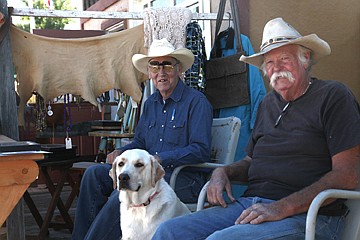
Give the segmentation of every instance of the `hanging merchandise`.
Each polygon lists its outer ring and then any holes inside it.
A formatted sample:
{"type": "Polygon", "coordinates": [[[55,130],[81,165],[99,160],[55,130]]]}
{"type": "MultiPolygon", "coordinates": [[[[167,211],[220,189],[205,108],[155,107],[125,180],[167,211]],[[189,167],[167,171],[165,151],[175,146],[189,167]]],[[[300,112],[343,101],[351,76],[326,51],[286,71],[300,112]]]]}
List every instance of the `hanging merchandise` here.
{"type": "Polygon", "coordinates": [[[237,52],[236,54],[223,57],[221,53],[221,44],[224,40],[228,45],[230,40],[233,44],[234,38],[229,29],[219,34],[220,27],[222,22],[226,3],[226,0],[221,0],[219,6],[216,23],[215,39],[210,58],[206,63],[206,72],[205,76],[206,80],[206,88],[205,92],[207,97],[214,109],[217,109],[242,105],[249,103],[249,95],[247,73],[247,65],[243,62],[239,61],[240,56],[245,54],[241,44],[240,33],[239,18],[238,14],[237,1],[230,1],[231,5],[231,15],[232,13],[235,32],[236,46],[237,52]]]}
{"type": "Polygon", "coordinates": [[[205,92],[206,82],[204,71],[206,59],[207,59],[206,55],[205,46],[204,40],[202,36],[202,30],[200,26],[197,22],[192,22],[186,25],[186,48],[192,51],[195,57],[193,65],[185,72],[185,76],[184,78],[185,84],[201,92],[205,92]]]}
{"type": "Polygon", "coordinates": [[[36,131],[41,132],[45,130],[47,126],[46,123],[45,119],[46,113],[46,105],[43,97],[39,94],[35,92],[34,93],[36,96],[36,131]]]}
{"type": "Polygon", "coordinates": [[[50,103],[50,101],[49,101],[47,114],[50,118],[53,114],[53,113],[50,103]]]}
{"type": "Polygon", "coordinates": [[[186,25],[191,22],[192,17],[192,13],[189,8],[181,7],[159,7],[155,8],[152,7],[144,9],[143,13],[144,27],[144,47],[149,48],[153,40],[166,38],[176,49],[180,48],[184,48],[185,41],[185,37],[186,25]]]}
{"type": "Polygon", "coordinates": [[[65,145],[66,149],[71,149],[72,147],[72,142],[70,136],[69,138],[69,133],[71,130],[72,125],[72,121],[70,109],[70,94],[65,94],[64,97],[64,131],[66,132],[65,145]]]}

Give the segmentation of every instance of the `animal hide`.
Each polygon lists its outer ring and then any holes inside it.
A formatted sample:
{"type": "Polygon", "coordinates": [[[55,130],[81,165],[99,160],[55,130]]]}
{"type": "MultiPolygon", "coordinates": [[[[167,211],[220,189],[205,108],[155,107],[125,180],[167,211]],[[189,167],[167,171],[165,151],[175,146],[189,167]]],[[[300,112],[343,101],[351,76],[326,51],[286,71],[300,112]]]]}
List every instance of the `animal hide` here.
{"type": "Polygon", "coordinates": [[[35,90],[38,93],[47,101],[64,94],[69,93],[80,96],[94,105],[98,105],[96,98],[101,94],[112,89],[119,89],[124,93],[132,97],[133,100],[139,103],[141,99],[141,95],[140,82],[145,81],[148,77],[135,69],[132,64],[131,58],[136,53],[146,54],[147,50],[144,47],[144,36],[143,25],[142,25],[116,33],[93,37],[74,39],[66,39],[52,38],[35,35],[21,30],[14,26],[11,26],[11,39],[13,58],[18,84],[18,92],[20,96],[20,101],[18,117],[19,126],[24,126],[24,120],[23,116],[25,105],[35,90]]]}

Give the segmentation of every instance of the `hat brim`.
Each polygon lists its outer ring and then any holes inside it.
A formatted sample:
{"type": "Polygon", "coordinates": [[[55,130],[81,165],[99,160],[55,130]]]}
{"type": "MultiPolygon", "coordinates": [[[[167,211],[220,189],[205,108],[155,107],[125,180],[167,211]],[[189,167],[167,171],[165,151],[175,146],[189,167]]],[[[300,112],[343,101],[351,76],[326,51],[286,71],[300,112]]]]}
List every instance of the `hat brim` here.
{"type": "Polygon", "coordinates": [[[254,54],[250,56],[246,56],[242,55],[239,60],[255,66],[261,68],[263,61],[263,55],[277,48],[284,46],[293,44],[300,45],[311,50],[312,51],[313,63],[315,63],[321,58],[330,54],[331,53],[331,49],[328,43],[320,38],[315,34],[311,34],[306,36],[300,37],[294,40],[286,42],[278,43],[270,45],[258,53],[254,54]]]}
{"type": "Polygon", "coordinates": [[[182,71],[184,72],[189,69],[192,65],[194,61],[194,56],[190,50],[185,48],[181,48],[183,49],[179,49],[175,50],[171,53],[162,54],[160,53],[156,55],[150,56],[142,54],[137,54],[133,55],[132,60],[133,63],[136,69],[143,73],[148,74],[148,62],[152,59],[158,57],[162,57],[167,56],[175,58],[179,61],[182,67],[182,71]]]}

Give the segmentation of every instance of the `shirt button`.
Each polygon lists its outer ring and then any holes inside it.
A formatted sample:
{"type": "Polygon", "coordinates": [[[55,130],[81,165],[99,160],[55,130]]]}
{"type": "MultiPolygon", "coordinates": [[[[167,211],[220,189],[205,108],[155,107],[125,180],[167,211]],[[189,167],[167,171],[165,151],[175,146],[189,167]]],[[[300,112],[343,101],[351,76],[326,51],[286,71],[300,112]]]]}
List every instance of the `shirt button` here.
{"type": "Polygon", "coordinates": [[[166,113],[166,110],[164,110],[163,113],[166,113]]]}
{"type": "Polygon", "coordinates": [[[162,128],[164,128],[164,125],[161,125],[162,128]]]}
{"type": "Polygon", "coordinates": [[[163,139],[160,139],[160,141],[161,143],[163,139]]]}

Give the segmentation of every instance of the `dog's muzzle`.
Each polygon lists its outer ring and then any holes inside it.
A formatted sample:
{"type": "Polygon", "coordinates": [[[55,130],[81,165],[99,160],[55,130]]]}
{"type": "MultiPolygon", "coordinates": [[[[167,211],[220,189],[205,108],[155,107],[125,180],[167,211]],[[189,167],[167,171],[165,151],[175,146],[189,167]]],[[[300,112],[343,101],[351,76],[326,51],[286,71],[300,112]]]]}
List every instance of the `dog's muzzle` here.
{"type": "Polygon", "coordinates": [[[136,192],[140,190],[141,186],[140,182],[137,186],[131,186],[130,181],[130,175],[127,173],[121,173],[118,178],[119,182],[119,190],[125,190],[136,191],[136,192]]]}
{"type": "Polygon", "coordinates": [[[129,174],[125,173],[121,173],[118,178],[119,180],[119,185],[120,189],[129,189],[129,182],[130,178],[129,174]]]}

